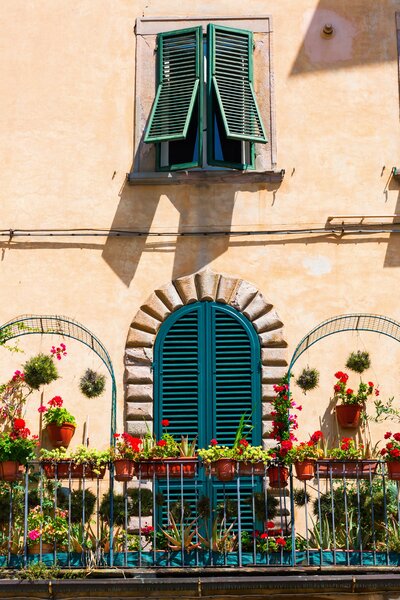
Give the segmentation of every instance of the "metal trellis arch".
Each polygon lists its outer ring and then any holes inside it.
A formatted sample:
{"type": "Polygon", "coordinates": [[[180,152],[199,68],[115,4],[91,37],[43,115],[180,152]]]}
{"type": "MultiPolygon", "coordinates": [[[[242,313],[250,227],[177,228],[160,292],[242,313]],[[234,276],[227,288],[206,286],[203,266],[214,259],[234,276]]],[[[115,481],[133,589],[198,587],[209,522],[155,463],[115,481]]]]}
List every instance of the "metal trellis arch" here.
{"type": "Polygon", "coordinates": [[[325,337],[338,333],[349,331],[367,331],[385,335],[395,340],[400,342],[400,323],[386,316],[370,314],[357,313],[355,314],[341,315],[333,317],[322,322],[308,333],[300,342],[296,348],[291,359],[288,371],[288,383],[290,383],[290,378],[292,369],[295,363],[301,355],[313,345],[325,337]]]}
{"type": "Polygon", "coordinates": [[[106,367],[110,375],[112,384],[112,403],[111,410],[110,441],[112,445],[113,437],[116,427],[116,385],[115,376],[111,359],[105,347],[97,337],[84,326],[78,322],[65,316],[51,315],[22,315],[0,326],[0,345],[4,345],[9,340],[26,335],[35,334],[53,334],[71,338],[82,343],[91,349],[94,353],[98,355],[106,367]]]}

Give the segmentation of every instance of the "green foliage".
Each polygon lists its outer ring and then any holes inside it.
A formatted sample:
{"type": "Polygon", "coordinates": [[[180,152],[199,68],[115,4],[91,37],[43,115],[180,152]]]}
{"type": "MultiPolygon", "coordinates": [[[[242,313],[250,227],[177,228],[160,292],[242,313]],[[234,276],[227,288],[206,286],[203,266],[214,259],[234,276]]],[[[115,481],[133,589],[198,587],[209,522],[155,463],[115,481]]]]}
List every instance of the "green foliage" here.
{"type": "Polygon", "coordinates": [[[309,493],[307,491],[306,493],[304,489],[294,489],[293,494],[294,502],[296,506],[301,507],[305,506],[306,500],[307,498],[307,503],[309,503],[311,498],[309,493]]]}
{"type": "MultiPolygon", "coordinates": [[[[189,552],[200,546],[200,544],[193,541],[197,531],[195,527],[198,518],[196,518],[189,522],[184,524],[176,521],[170,511],[169,516],[170,524],[168,530],[164,529],[162,531],[167,541],[168,547],[172,550],[178,551],[183,548],[185,551],[189,552]]],[[[200,534],[198,538],[201,538],[200,534]]]]}
{"type": "Polygon", "coordinates": [[[393,408],[394,397],[390,397],[385,404],[381,399],[378,398],[374,400],[375,416],[368,415],[367,419],[377,423],[380,423],[388,420],[396,422],[400,422],[400,410],[393,408]]]}
{"type": "Polygon", "coordinates": [[[0,435],[0,462],[7,461],[16,461],[22,464],[26,464],[27,462],[35,457],[35,450],[37,446],[37,440],[27,437],[16,437],[14,440],[10,432],[5,432],[0,435]]]}
{"type": "Polygon", "coordinates": [[[53,359],[49,356],[42,353],[39,354],[31,358],[23,365],[23,369],[25,376],[25,382],[33,389],[38,390],[41,385],[46,385],[59,378],[59,375],[53,359]]]}
{"type": "Polygon", "coordinates": [[[353,371],[361,374],[362,373],[369,368],[371,364],[370,359],[369,353],[365,351],[358,351],[356,352],[352,352],[349,356],[346,363],[346,367],[353,371]]]}
{"type": "MultiPolygon", "coordinates": [[[[78,523],[82,522],[83,495],[82,490],[71,490],[71,510],[70,514],[72,523],[78,523]]],[[[85,522],[88,522],[91,518],[93,514],[96,501],[96,495],[86,488],[85,493],[84,507],[85,505],[85,522]]],[[[69,507],[68,494],[69,496],[69,490],[59,490],[57,503],[59,507],[67,511],[69,507]]]]}
{"type": "Polygon", "coordinates": [[[316,388],[318,386],[319,378],[319,372],[317,369],[308,367],[303,369],[303,370],[299,376],[296,381],[297,385],[302,389],[304,393],[311,390],[316,388]]]}
{"type": "Polygon", "coordinates": [[[271,494],[269,494],[266,496],[261,492],[255,492],[253,495],[249,496],[244,499],[244,503],[252,506],[254,496],[255,513],[257,520],[263,521],[267,518],[270,520],[276,517],[278,513],[279,500],[271,494]]]}
{"type": "Polygon", "coordinates": [[[43,421],[45,426],[52,424],[54,425],[61,426],[65,424],[69,424],[76,425],[76,420],[74,416],[66,409],[62,407],[51,407],[43,415],[43,421]]]}
{"type": "Polygon", "coordinates": [[[153,508],[153,495],[152,490],[142,487],[139,495],[139,488],[132,488],[128,490],[128,494],[130,505],[130,514],[133,516],[139,516],[139,498],[140,496],[141,510],[141,516],[148,516],[152,514],[153,508]]]}
{"type": "Polygon", "coordinates": [[[88,368],[80,379],[79,387],[83,395],[89,398],[99,397],[104,391],[105,388],[106,378],[103,374],[98,373],[92,369],[88,368]]]}

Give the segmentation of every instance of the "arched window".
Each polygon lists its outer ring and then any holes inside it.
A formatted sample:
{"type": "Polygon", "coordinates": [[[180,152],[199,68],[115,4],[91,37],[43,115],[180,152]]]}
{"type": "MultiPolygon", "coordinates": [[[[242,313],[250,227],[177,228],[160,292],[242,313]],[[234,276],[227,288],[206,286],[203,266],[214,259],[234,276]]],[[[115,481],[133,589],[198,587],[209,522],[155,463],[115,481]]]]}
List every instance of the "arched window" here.
{"type": "MultiPolygon", "coordinates": [[[[171,422],[168,431],[178,439],[180,435],[189,435],[190,440],[197,435],[199,447],[206,447],[214,437],[221,444],[232,444],[241,415],[246,412],[251,418],[253,429],[248,438],[254,444],[261,444],[261,389],[260,344],[255,330],[246,317],[230,306],[214,302],[198,302],[186,306],[176,311],[163,323],[156,338],[154,361],[154,428],[158,437],[162,434],[161,420],[167,419],[171,422]]],[[[221,484],[205,480],[203,475],[199,482],[201,488],[199,492],[210,497],[214,503],[219,499],[221,484]]]]}

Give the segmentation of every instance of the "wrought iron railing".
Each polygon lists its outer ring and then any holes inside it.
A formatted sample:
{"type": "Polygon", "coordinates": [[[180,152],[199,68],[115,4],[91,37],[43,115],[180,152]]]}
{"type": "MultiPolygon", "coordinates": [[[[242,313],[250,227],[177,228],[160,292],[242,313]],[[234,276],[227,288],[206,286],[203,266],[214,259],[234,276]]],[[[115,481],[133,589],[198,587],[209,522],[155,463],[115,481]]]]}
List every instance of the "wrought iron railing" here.
{"type": "Polygon", "coordinates": [[[136,474],[131,481],[120,482],[115,480],[112,467],[106,474],[93,472],[89,467],[80,467],[81,473],[71,465],[44,465],[37,462],[30,463],[16,481],[0,482],[0,568],[22,568],[32,562],[42,562],[72,569],[86,567],[156,568],[225,567],[267,568],[320,566],[371,567],[400,565],[400,499],[398,482],[388,478],[385,463],[378,460],[362,461],[318,461],[313,479],[299,481],[291,467],[288,472],[280,465],[274,482],[268,464],[260,471],[258,466],[244,472],[241,463],[236,463],[232,479],[220,482],[212,470],[195,461],[191,470],[180,459],[167,463],[163,471],[145,463],[136,468],[136,474]]]}

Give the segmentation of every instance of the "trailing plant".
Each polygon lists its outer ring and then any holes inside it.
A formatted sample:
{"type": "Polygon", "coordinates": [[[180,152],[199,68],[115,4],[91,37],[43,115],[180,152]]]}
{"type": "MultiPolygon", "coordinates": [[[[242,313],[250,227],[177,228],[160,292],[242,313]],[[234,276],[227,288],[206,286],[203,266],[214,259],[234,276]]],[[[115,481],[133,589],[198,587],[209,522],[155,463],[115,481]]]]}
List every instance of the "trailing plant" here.
{"type": "Polygon", "coordinates": [[[318,386],[319,380],[320,375],[318,369],[308,367],[303,369],[303,370],[297,379],[296,383],[303,391],[305,393],[314,389],[318,386]]]}
{"type": "Polygon", "coordinates": [[[279,443],[285,440],[295,441],[295,437],[293,431],[298,428],[297,415],[292,413],[292,408],[301,411],[303,407],[294,402],[291,398],[292,394],[289,390],[287,374],[281,381],[280,385],[274,385],[273,388],[276,394],[275,398],[272,401],[273,410],[270,415],[273,417],[272,426],[272,437],[279,443]]]}
{"type": "MultiPolygon", "coordinates": [[[[375,416],[368,415],[367,419],[374,422],[379,423],[389,420],[397,422],[400,422],[400,410],[393,408],[394,397],[392,397],[387,400],[386,404],[379,399],[374,400],[375,416]]],[[[375,390],[375,395],[378,391],[379,390],[375,390]]]]}
{"type": "Polygon", "coordinates": [[[234,459],[235,455],[235,451],[234,449],[224,445],[219,445],[216,439],[212,439],[207,449],[200,449],[198,452],[199,457],[202,459],[205,464],[209,464],[223,458],[234,459]]]}
{"type": "Polygon", "coordinates": [[[48,403],[50,408],[43,410],[43,406],[39,408],[39,411],[43,413],[43,418],[45,426],[52,424],[59,426],[66,424],[76,425],[76,420],[74,416],[66,409],[62,407],[63,401],[60,396],[54,396],[48,403]]]}
{"type": "Polygon", "coordinates": [[[104,391],[105,389],[106,378],[105,375],[98,373],[92,369],[88,368],[85,372],[80,379],[79,386],[82,394],[89,398],[99,397],[104,391]]]}
{"type": "Polygon", "coordinates": [[[23,365],[23,369],[25,376],[25,381],[32,389],[37,390],[43,385],[46,385],[59,378],[59,375],[57,369],[51,356],[40,353],[38,355],[34,356],[23,365]]]}
{"type": "Polygon", "coordinates": [[[371,363],[369,353],[366,351],[358,351],[356,352],[352,352],[349,356],[346,363],[346,367],[355,372],[361,374],[370,367],[371,363]]]}

